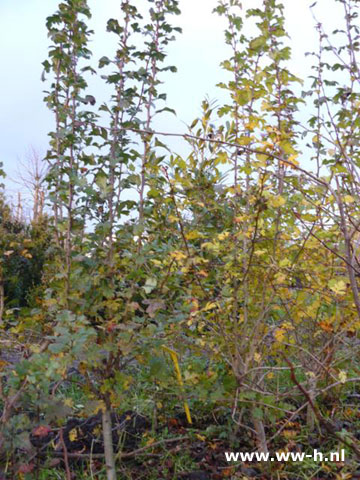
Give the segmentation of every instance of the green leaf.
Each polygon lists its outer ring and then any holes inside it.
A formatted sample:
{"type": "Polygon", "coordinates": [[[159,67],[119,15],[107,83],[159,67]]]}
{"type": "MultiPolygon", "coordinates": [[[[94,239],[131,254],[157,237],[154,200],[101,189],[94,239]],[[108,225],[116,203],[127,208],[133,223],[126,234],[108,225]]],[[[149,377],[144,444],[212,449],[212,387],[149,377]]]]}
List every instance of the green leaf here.
{"type": "Polygon", "coordinates": [[[101,68],[105,66],[110,64],[111,62],[111,60],[106,56],[104,56],[100,58],[99,63],[99,68],[101,68]]]}
{"type": "Polygon", "coordinates": [[[252,410],[252,415],[255,419],[259,420],[263,420],[264,416],[263,411],[261,408],[257,407],[253,409],[252,410]]]}
{"type": "Polygon", "coordinates": [[[265,46],[267,42],[267,38],[264,36],[259,36],[251,41],[249,45],[250,49],[253,50],[257,50],[265,46]]]}

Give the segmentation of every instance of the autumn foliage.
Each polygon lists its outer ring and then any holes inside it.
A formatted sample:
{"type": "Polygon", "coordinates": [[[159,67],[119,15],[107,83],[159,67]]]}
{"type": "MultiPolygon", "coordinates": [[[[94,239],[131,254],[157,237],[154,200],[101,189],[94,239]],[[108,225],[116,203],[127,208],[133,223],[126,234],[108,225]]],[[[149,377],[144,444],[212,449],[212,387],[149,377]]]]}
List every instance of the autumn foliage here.
{"type": "MultiPolygon", "coordinates": [[[[117,39],[117,49],[100,58],[96,67],[90,51],[89,6],[86,0],[65,0],[47,21],[50,45],[49,57],[43,64],[47,88],[45,100],[56,120],[46,159],[50,167],[47,179],[49,221],[46,259],[32,311],[28,306],[16,318],[2,308],[2,337],[21,353],[18,363],[0,362],[3,433],[0,439],[9,471],[24,473],[23,455],[36,447],[18,445],[12,436],[18,423],[37,437],[58,435],[56,454],[70,479],[71,453],[60,435],[70,415],[94,420],[106,465],[106,479],[120,478],[121,455],[113,434],[120,423],[114,412],[137,411],[152,419],[151,438],[145,422],[140,436],[147,452],[159,449],[159,425],[167,425],[167,432],[190,432],[215,451],[230,445],[240,450],[308,449],[315,445],[334,450],[346,447],[349,463],[323,467],[325,478],[351,478],[360,451],[358,407],[359,392],[360,264],[360,149],[360,96],[358,2],[354,0],[333,0],[344,8],[343,27],[329,35],[318,22],[319,45],[313,54],[313,76],[300,80],[289,69],[290,50],[282,5],[277,0],[252,1],[220,0],[214,12],[228,21],[225,36],[229,58],[222,62],[225,81],[218,86],[228,95],[223,105],[206,99],[201,102],[202,113],[181,136],[190,154],[185,158],[171,149],[171,132],[158,133],[153,126],[156,115],[173,113],[166,101],[162,80],[164,72],[177,70],[167,62],[167,46],[182,29],[171,24],[180,12],[178,0],[148,1],[149,11],[141,12],[131,0],[122,1],[120,18],[108,20],[107,31],[117,39]],[[114,91],[103,103],[88,93],[89,75],[99,75],[114,91]],[[223,445],[211,437],[211,428],[221,424],[223,445]],[[182,423],[174,417],[183,413],[182,423]]],[[[290,474],[283,465],[258,466],[261,478],[291,478],[320,471],[316,465],[293,465],[290,474]]],[[[6,269],[15,248],[11,234],[1,237],[0,282],[13,285],[6,269]]],[[[209,478],[222,478],[235,472],[221,468],[218,460],[209,478]]],[[[21,256],[31,258],[34,239],[23,239],[21,256]]],[[[163,478],[178,478],[173,463],[163,478]]]]}

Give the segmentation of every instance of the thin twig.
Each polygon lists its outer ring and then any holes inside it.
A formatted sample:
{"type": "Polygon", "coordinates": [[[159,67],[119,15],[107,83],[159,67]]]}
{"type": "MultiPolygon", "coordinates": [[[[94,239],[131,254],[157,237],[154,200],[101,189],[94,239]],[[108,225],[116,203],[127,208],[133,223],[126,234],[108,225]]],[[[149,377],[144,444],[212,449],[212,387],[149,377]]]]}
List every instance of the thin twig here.
{"type": "MultiPolygon", "coordinates": [[[[178,442],[189,439],[189,436],[181,436],[183,437],[178,437],[167,439],[152,443],[151,445],[147,445],[131,452],[125,453],[120,452],[116,454],[116,458],[131,458],[140,454],[144,452],[149,449],[159,446],[171,443],[178,442]]],[[[103,459],[105,454],[101,453],[97,454],[85,453],[67,453],[68,458],[88,458],[90,457],[96,459],[103,459]]],[[[53,455],[57,456],[61,456],[64,454],[61,452],[53,452],[53,455]]]]}
{"type": "Polygon", "coordinates": [[[298,388],[305,397],[313,412],[320,425],[331,435],[335,436],[337,440],[338,440],[346,446],[350,448],[360,459],[360,446],[357,441],[355,437],[349,433],[347,435],[347,439],[342,436],[338,431],[336,427],[331,420],[325,419],[318,408],[314,403],[312,396],[306,390],[299,382],[296,377],[294,368],[292,364],[288,358],[282,353],[283,358],[290,368],[290,377],[293,382],[298,388]]]}
{"type": "Polygon", "coordinates": [[[63,428],[60,428],[59,434],[60,442],[62,446],[63,452],[63,457],[65,465],[66,475],[67,480],[72,480],[72,476],[69,465],[68,453],[66,445],[64,439],[63,432],[63,428]]]}

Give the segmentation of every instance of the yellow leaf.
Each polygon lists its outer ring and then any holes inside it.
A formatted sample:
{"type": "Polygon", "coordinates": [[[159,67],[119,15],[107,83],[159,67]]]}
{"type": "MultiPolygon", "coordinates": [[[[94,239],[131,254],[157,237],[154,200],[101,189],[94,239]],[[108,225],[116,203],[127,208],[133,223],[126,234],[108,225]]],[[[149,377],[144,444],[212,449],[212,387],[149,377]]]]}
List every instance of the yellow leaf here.
{"type": "Polygon", "coordinates": [[[346,283],[343,281],[345,280],[340,280],[336,282],[332,281],[329,282],[329,286],[330,288],[335,294],[342,295],[346,293],[346,283]]]}
{"type": "Polygon", "coordinates": [[[286,202],[286,199],[279,195],[280,196],[275,196],[271,197],[268,199],[268,203],[271,207],[275,207],[275,208],[283,206],[286,202]]]}
{"type": "Polygon", "coordinates": [[[345,383],[347,379],[347,373],[345,371],[341,370],[338,375],[338,377],[341,383],[345,383]]]}
{"type": "Polygon", "coordinates": [[[187,240],[191,240],[196,239],[201,237],[201,234],[197,231],[191,231],[189,232],[185,235],[185,236],[187,240]]]}
{"type": "Polygon", "coordinates": [[[220,245],[218,242],[204,242],[201,246],[201,248],[205,248],[209,250],[210,251],[216,252],[219,249],[220,245]]]}
{"type": "Polygon", "coordinates": [[[277,284],[283,284],[286,280],[286,276],[280,272],[275,275],[275,279],[277,284]]]}
{"type": "Polygon", "coordinates": [[[96,415],[99,411],[103,411],[105,408],[105,404],[102,400],[98,400],[100,401],[97,401],[97,405],[95,407],[93,411],[93,414],[96,415]]]}
{"type": "Polygon", "coordinates": [[[285,154],[290,156],[291,155],[297,156],[297,153],[290,141],[286,140],[283,140],[280,142],[280,146],[285,154]]]}
{"type": "Polygon", "coordinates": [[[282,342],[284,340],[286,331],[282,328],[280,328],[276,330],[274,334],[275,337],[278,342],[282,342]]]}
{"type": "Polygon", "coordinates": [[[227,238],[228,236],[229,238],[230,233],[228,232],[224,232],[218,235],[218,239],[221,241],[227,238]]]}
{"type": "Polygon", "coordinates": [[[267,162],[269,158],[268,155],[262,153],[258,153],[257,155],[256,153],[257,165],[261,167],[265,167],[267,166],[267,162]]]}
{"type": "Polygon", "coordinates": [[[255,120],[251,121],[249,123],[245,124],[245,128],[248,130],[253,131],[258,124],[259,122],[258,120],[255,120]]]}
{"type": "Polygon", "coordinates": [[[73,399],[69,398],[65,398],[63,404],[64,402],[64,405],[72,408],[74,405],[73,399]]]}
{"type": "Polygon", "coordinates": [[[299,164],[299,163],[296,159],[298,155],[296,154],[292,155],[290,155],[288,159],[288,163],[289,162],[295,166],[298,166],[299,164]]]}
{"type": "Polygon", "coordinates": [[[258,250],[254,252],[254,255],[259,256],[260,256],[266,253],[266,250],[258,250]]]}
{"type": "Polygon", "coordinates": [[[154,259],[152,260],[151,260],[153,264],[157,266],[161,266],[162,264],[162,262],[158,260],[154,259]]]}
{"type": "Polygon", "coordinates": [[[69,436],[69,440],[72,442],[76,440],[77,440],[78,436],[76,428],[75,428],[71,430],[70,429],[69,436]]]}
{"type": "Polygon", "coordinates": [[[254,360],[258,363],[260,363],[261,359],[261,355],[257,352],[255,352],[254,356],[254,360]]]}
{"type": "Polygon", "coordinates": [[[284,330],[294,330],[294,326],[289,322],[283,322],[281,326],[284,330]]]}
{"type": "Polygon", "coordinates": [[[237,139],[237,143],[240,145],[249,145],[253,139],[252,137],[246,136],[242,136],[237,139]]]}
{"type": "Polygon", "coordinates": [[[282,269],[282,267],[286,267],[290,265],[291,263],[290,259],[286,258],[285,258],[281,260],[280,259],[279,265],[282,269]]]}
{"type": "Polygon", "coordinates": [[[217,163],[226,164],[228,160],[228,157],[226,152],[220,152],[217,157],[217,160],[216,158],[217,163]]]}
{"type": "Polygon", "coordinates": [[[172,251],[170,255],[178,261],[183,260],[181,259],[186,259],[186,255],[183,252],[179,251],[174,251],[173,253],[172,251]]]}
{"type": "Polygon", "coordinates": [[[207,311],[213,309],[217,307],[217,304],[214,302],[208,302],[202,310],[203,311],[207,311]]]}
{"type": "Polygon", "coordinates": [[[350,204],[348,203],[352,203],[356,200],[350,195],[345,195],[343,198],[343,200],[344,202],[350,204]]]}
{"type": "Polygon", "coordinates": [[[206,442],[206,437],[202,435],[198,434],[195,434],[196,438],[200,439],[199,440],[204,442],[205,440],[206,442]]]}

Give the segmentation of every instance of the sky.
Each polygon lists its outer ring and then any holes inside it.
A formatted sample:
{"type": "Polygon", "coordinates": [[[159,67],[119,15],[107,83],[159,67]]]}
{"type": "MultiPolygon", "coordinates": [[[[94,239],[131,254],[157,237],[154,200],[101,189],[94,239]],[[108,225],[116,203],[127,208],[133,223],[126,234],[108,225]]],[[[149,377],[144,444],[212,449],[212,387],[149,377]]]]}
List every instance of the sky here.
{"type": "MultiPolygon", "coordinates": [[[[0,157],[8,177],[6,183],[8,196],[12,197],[21,187],[12,181],[18,178],[17,171],[22,168],[19,162],[24,162],[31,147],[41,154],[47,152],[48,134],[52,127],[52,116],[43,101],[46,83],[41,82],[42,67],[41,62],[46,59],[49,43],[45,26],[45,18],[56,11],[59,0],[0,0],[0,55],[2,70],[0,77],[0,157]]],[[[217,0],[179,0],[182,16],[172,17],[172,24],[182,27],[183,32],[169,47],[169,63],[177,66],[179,72],[167,75],[165,91],[168,95],[168,106],[176,110],[177,117],[167,116],[158,121],[157,127],[173,132],[186,132],[186,127],[200,112],[201,101],[207,96],[211,99],[219,99],[223,93],[215,85],[224,79],[224,74],[219,66],[220,62],[227,58],[228,52],[223,40],[224,20],[211,12],[217,4],[217,0]]],[[[303,78],[310,74],[310,59],[304,54],[317,48],[317,35],[314,28],[315,23],[309,10],[310,0],[283,0],[287,21],[286,26],[291,37],[289,41],[293,54],[291,65],[292,72],[303,78]]],[[[104,55],[111,55],[111,36],[105,32],[107,19],[119,17],[121,0],[88,0],[93,16],[90,27],[96,31],[91,47],[96,65],[99,58],[104,55]]],[[[327,0],[318,0],[315,12],[330,31],[337,26],[341,14],[334,3],[327,0]]],[[[91,86],[95,98],[101,85],[95,81],[91,86]]],[[[254,6],[259,0],[243,0],[243,6],[254,6]]],[[[173,148],[182,148],[176,140],[173,148]]],[[[146,0],[138,0],[140,6],[146,0]]]]}

